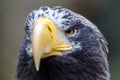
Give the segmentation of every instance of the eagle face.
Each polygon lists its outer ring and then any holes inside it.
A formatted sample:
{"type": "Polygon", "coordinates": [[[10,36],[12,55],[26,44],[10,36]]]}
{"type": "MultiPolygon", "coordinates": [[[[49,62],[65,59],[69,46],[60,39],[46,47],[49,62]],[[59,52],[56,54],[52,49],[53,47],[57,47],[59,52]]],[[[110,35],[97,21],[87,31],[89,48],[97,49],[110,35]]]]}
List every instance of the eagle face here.
{"type": "Polygon", "coordinates": [[[92,23],[84,17],[79,14],[75,13],[72,11],[68,9],[60,7],[61,6],[56,6],[52,8],[45,6],[44,7],[40,7],[40,9],[36,10],[33,11],[28,14],[25,24],[25,34],[22,46],[20,51],[18,63],[17,68],[17,79],[20,80],[72,80],[108,80],[110,79],[106,53],[108,53],[107,44],[107,43],[104,37],[97,27],[92,23]]]}

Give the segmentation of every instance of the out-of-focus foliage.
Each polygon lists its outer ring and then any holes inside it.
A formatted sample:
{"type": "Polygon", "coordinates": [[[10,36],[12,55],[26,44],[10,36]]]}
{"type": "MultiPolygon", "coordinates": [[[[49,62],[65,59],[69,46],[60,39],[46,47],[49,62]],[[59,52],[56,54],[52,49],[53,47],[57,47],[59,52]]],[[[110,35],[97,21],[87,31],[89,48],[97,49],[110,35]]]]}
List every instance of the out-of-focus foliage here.
{"type": "Polygon", "coordinates": [[[98,26],[99,28],[105,36],[109,44],[109,48],[110,52],[108,55],[109,63],[110,64],[111,80],[120,80],[120,57],[120,30],[120,0],[1,0],[0,3],[0,80],[15,80],[15,74],[17,59],[17,57],[20,47],[24,33],[24,22],[27,14],[34,9],[39,9],[40,6],[51,6],[49,7],[56,6],[62,6],[70,9],[85,16],[86,17],[98,26]]]}

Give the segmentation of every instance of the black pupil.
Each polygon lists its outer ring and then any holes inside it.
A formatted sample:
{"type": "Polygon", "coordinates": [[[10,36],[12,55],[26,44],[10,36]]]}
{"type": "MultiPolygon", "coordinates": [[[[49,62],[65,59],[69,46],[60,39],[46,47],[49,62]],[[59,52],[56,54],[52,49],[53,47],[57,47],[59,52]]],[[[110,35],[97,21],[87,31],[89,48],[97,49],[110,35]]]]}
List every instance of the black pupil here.
{"type": "Polygon", "coordinates": [[[65,32],[67,33],[71,33],[72,30],[70,29],[65,32]]]}

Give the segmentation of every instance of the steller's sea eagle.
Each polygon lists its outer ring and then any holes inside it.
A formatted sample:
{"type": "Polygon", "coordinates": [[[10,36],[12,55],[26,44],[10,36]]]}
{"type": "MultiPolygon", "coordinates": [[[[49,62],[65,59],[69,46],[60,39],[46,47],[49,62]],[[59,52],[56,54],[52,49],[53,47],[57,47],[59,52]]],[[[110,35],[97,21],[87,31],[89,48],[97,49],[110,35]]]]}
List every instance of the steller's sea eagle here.
{"type": "Polygon", "coordinates": [[[25,33],[21,48],[18,57],[17,69],[16,74],[16,79],[19,80],[110,80],[109,70],[108,65],[107,56],[108,50],[107,46],[107,42],[102,34],[96,26],[84,17],[82,15],[75,13],[67,8],[63,8],[59,6],[56,6],[52,8],[46,6],[40,7],[40,9],[34,10],[28,14],[25,24],[25,33]]]}

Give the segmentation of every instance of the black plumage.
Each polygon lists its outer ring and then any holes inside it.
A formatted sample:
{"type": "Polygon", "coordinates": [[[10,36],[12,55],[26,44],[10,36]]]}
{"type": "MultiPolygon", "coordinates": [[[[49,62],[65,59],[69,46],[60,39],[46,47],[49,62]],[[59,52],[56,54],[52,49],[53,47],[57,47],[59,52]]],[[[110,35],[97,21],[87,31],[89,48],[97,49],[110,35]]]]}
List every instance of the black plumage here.
{"type": "Polygon", "coordinates": [[[65,8],[59,7],[55,7],[51,8],[44,6],[46,7],[42,7],[38,10],[32,11],[28,16],[26,20],[25,27],[25,32],[26,30],[25,36],[23,40],[23,44],[22,44],[20,52],[18,56],[18,62],[17,66],[16,79],[19,80],[110,80],[110,78],[108,66],[107,55],[108,51],[107,47],[107,43],[104,37],[101,32],[97,29],[95,25],[90,22],[85,18],[84,17],[69,10],[65,8]],[[30,52],[31,44],[32,26],[34,22],[35,18],[36,19],[42,17],[46,17],[50,19],[59,27],[63,30],[66,31],[70,29],[75,28],[77,29],[77,32],[75,36],[73,37],[68,38],[69,42],[74,46],[72,50],[64,52],[64,55],[62,56],[53,56],[42,59],[40,63],[40,67],[39,71],[36,71],[32,54],[32,52],[30,52]],[[59,14],[63,12],[63,14],[61,15],[59,14]],[[53,13],[52,13],[49,11],[53,11],[53,13]],[[57,20],[61,19],[60,20],[60,21],[57,20]],[[39,11],[44,11],[42,12],[39,11]],[[51,17],[52,15],[52,19],[51,17]]]}

